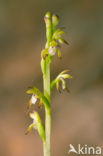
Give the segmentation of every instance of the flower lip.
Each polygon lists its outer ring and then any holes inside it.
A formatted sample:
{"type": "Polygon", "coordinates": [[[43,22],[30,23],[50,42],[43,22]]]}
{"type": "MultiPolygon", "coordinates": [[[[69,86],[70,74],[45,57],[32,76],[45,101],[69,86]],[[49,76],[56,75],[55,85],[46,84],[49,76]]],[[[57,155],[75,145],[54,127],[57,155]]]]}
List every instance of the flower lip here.
{"type": "Polygon", "coordinates": [[[33,123],[32,124],[34,129],[38,129],[37,128],[36,124],[38,123],[37,112],[35,111],[29,114],[31,119],[33,120],[33,123]]]}
{"type": "Polygon", "coordinates": [[[54,56],[56,52],[56,47],[54,46],[55,47],[51,46],[50,46],[49,50],[49,54],[52,56],[54,56]]]}
{"type": "Polygon", "coordinates": [[[32,119],[33,119],[33,123],[36,123],[37,121],[37,112],[35,111],[29,114],[32,119]]]}
{"type": "Polygon", "coordinates": [[[33,104],[35,104],[37,100],[37,99],[36,95],[33,94],[31,98],[32,105],[33,104]]]}

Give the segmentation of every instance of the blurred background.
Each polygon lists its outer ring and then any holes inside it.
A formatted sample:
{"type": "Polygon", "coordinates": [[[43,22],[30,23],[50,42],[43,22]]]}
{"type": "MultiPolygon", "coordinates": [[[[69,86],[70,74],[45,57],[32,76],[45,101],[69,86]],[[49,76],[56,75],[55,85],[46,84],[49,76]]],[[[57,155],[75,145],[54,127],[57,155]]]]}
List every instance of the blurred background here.
{"type": "MultiPolygon", "coordinates": [[[[42,91],[42,75],[40,67],[40,53],[44,46],[46,40],[45,35],[45,29],[44,16],[47,11],[58,14],[60,17],[60,22],[59,26],[64,26],[67,33],[65,37],[69,41],[69,46],[63,45],[61,49],[62,53],[62,60],[59,60],[57,56],[53,60],[51,68],[52,76],[51,74],[51,79],[55,78],[58,74],[60,72],[65,69],[70,69],[73,76],[73,79],[68,82],[68,86],[70,90],[70,94],[64,92],[60,94],[55,90],[52,96],[52,156],[67,156],[70,142],[76,149],[78,144],[92,146],[103,146],[103,42],[103,0],[57,0],[53,1],[41,0],[25,0],[5,1],[1,0],[0,3],[0,156],[42,156],[42,142],[36,131],[32,131],[29,135],[25,136],[25,132],[27,128],[32,121],[28,116],[27,105],[30,97],[25,93],[28,87],[33,85],[37,87],[42,91]]],[[[44,107],[43,110],[39,110],[41,117],[44,117],[44,107]]]]}

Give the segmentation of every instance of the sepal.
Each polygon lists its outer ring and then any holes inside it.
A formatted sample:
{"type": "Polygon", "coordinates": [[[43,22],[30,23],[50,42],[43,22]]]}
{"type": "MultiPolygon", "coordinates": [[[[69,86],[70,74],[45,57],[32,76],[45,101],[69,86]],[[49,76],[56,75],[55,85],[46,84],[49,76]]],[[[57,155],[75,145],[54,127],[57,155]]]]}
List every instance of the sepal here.
{"type": "Polygon", "coordinates": [[[30,124],[28,128],[26,133],[24,134],[26,135],[30,133],[33,128],[34,126],[35,128],[35,124],[31,123],[33,124],[30,124]]]}
{"type": "Polygon", "coordinates": [[[62,58],[61,51],[57,48],[58,57],[61,59],[62,58]]]}
{"type": "Polygon", "coordinates": [[[53,37],[51,38],[56,39],[59,37],[62,37],[60,36],[66,33],[62,30],[60,29],[62,28],[58,28],[53,34],[53,37]]]}
{"type": "Polygon", "coordinates": [[[64,44],[70,45],[69,44],[69,43],[61,37],[58,37],[57,39],[59,43],[64,44]]]}
{"type": "Polygon", "coordinates": [[[48,49],[43,49],[41,52],[41,58],[43,58],[45,60],[48,55],[48,49]]]}

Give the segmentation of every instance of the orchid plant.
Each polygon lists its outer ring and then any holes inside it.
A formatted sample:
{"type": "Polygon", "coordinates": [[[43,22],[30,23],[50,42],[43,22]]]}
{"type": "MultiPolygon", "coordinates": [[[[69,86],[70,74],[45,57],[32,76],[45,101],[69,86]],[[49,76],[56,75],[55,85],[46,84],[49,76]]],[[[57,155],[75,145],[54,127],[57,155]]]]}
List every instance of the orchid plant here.
{"type": "Polygon", "coordinates": [[[53,89],[54,91],[55,86],[60,93],[61,91],[61,86],[63,90],[68,90],[65,79],[70,79],[73,77],[67,72],[70,70],[65,70],[60,73],[53,81],[50,81],[50,66],[53,59],[57,52],[59,58],[61,59],[62,55],[61,57],[60,45],[63,44],[67,44],[68,46],[68,42],[65,40],[64,39],[62,35],[66,33],[64,31],[63,29],[65,28],[57,28],[57,26],[59,22],[59,18],[57,15],[53,14],[53,15],[49,12],[47,12],[44,18],[44,19],[46,26],[46,35],[47,41],[45,47],[41,52],[41,68],[43,76],[43,85],[44,93],[43,93],[38,89],[35,87],[30,87],[30,89],[26,92],[29,94],[31,94],[31,98],[28,106],[30,109],[31,105],[35,105],[38,99],[39,99],[39,106],[41,106],[43,104],[45,108],[45,128],[42,122],[38,112],[36,111],[32,111],[34,112],[30,113],[30,117],[33,121],[28,128],[27,133],[25,134],[27,134],[33,129],[37,130],[43,142],[43,148],[44,156],[51,156],[51,96],[53,89]]]}

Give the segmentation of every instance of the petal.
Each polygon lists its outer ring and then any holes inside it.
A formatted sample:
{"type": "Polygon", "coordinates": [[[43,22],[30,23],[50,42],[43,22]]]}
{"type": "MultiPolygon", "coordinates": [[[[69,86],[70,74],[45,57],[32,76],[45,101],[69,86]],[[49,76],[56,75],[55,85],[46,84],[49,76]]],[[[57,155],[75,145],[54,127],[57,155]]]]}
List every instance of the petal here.
{"type": "Polygon", "coordinates": [[[73,77],[71,75],[67,74],[61,74],[61,77],[65,79],[71,79],[73,77]]]}
{"type": "Polygon", "coordinates": [[[30,131],[31,133],[32,128],[35,126],[32,122],[31,126],[30,124],[27,131],[25,134],[26,136],[30,131]]]}
{"type": "Polygon", "coordinates": [[[33,94],[31,100],[32,104],[35,104],[37,100],[37,97],[34,95],[33,94]]]}
{"type": "Polygon", "coordinates": [[[49,50],[49,54],[52,56],[54,56],[56,52],[56,47],[54,47],[50,46],[49,50]]]}
{"type": "Polygon", "coordinates": [[[36,123],[38,119],[37,118],[36,112],[34,110],[34,112],[29,114],[32,119],[33,119],[33,123],[36,123]]]}
{"type": "Polygon", "coordinates": [[[61,53],[62,52],[58,49],[57,48],[58,57],[61,59],[62,58],[61,53]]]}

